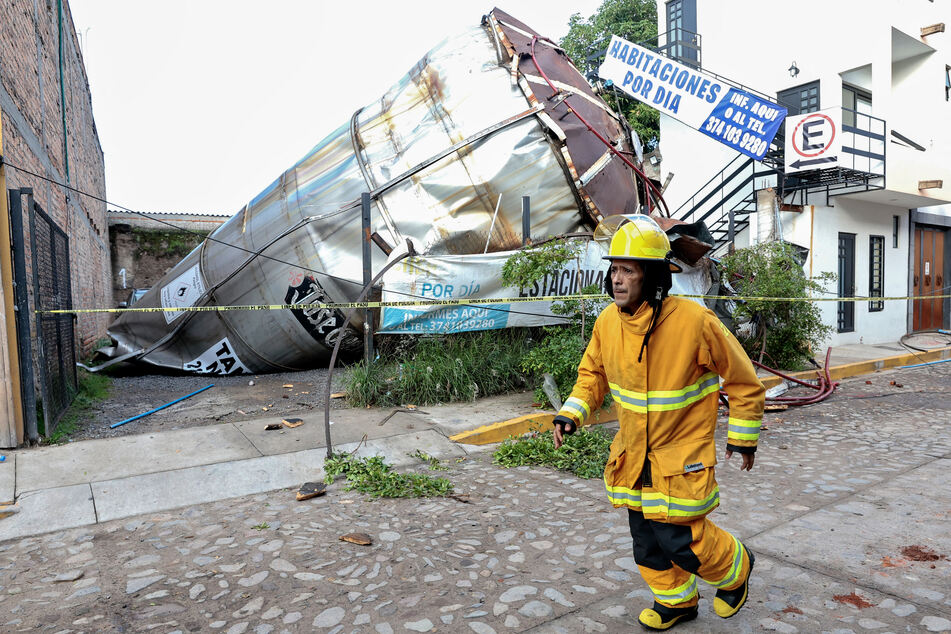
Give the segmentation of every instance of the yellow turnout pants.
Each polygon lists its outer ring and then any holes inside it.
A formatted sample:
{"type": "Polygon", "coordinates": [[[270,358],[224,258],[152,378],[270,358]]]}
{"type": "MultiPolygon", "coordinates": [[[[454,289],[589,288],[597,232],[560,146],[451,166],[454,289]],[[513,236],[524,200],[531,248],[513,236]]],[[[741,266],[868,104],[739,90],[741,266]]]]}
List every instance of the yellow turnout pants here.
{"type": "Polygon", "coordinates": [[[749,573],[750,565],[748,555],[739,540],[704,517],[685,523],[672,524],[645,519],[640,511],[628,509],[630,529],[633,540],[634,557],[643,578],[650,588],[656,600],[664,606],[680,608],[696,605],[699,599],[697,583],[698,577],[717,589],[732,590],[742,585],[749,573]]]}

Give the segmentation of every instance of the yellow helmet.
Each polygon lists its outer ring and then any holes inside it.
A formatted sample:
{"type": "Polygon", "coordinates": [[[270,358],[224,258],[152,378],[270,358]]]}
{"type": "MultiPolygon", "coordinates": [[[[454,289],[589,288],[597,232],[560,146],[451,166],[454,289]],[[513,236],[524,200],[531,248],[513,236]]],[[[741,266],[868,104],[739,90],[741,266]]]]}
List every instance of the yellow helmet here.
{"type": "Polygon", "coordinates": [[[608,254],[604,259],[610,259],[656,261],[666,261],[672,272],[681,272],[683,268],[671,261],[672,254],[669,240],[666,234],[658,225],[654,219],[646,215],[638,214],[634,215],[613,215],[603,219],[596,228],[594,235],[595,240],[610,242],[608,254]]]}

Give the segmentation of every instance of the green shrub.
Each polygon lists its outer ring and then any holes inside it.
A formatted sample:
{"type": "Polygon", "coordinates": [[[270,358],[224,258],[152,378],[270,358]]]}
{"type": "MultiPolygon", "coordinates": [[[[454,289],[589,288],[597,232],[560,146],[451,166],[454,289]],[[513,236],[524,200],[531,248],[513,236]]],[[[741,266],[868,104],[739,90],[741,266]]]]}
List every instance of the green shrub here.
{"type": "Polygon", "coordinates": [[[547,402],[548,398],[541,386],[544,373],[551,374],[558,386],[558,390],[563,402],[569,396],[577,377],[577,370],[587,342],[582,338],[578,329],[572,326],[549,326],[544,328],[542,340],[527,352],[521,362],[521,368],[532,377],[535,386],[534,397],[537,402],[547,402]]]}
{"type": "Polygon", "coordinates": [[[508,392],[525,385],[525,379],[520,368],[520,361],[527,348],[525,332],[517,328],[456,334],[422,338],[410,349],[397,356],[386,356],[368,363],[363,361],[349,368],[344,379],[349,403],[356,407],[370,405],[387,406],[411,403],[420,405],[473,400],[478,397],[508,392]]]}
{"type": "MultiPolygon", "coordinates": [[[[755,327],[750,330],[751,334],[738,334],[738,338],[751,357],[778,369],[795,370],[803,368],[812,355],[811,349],[820,345],[833,330],[831,326],[822,323],[820,310],[815,303],[806,301],[779,301],[748,299],[737,303],[733,316],[738,322],[752,321],[755,327]]],[[[813,293],[826,291],[823,285],[836,279],[834,274],[825,272],[811,279],[805,273],[795,248],[787,243],[770,242],[741,249],[723,259],[721,264],[729,282],[741,296],[756,298],[784,297],[807,298],[813,293]]]]}

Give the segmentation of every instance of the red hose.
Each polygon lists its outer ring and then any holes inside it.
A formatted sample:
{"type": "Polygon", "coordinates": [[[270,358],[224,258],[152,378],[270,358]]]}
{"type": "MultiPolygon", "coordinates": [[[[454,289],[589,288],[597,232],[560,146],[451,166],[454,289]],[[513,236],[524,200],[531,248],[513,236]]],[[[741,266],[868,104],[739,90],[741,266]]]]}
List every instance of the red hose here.
{"type": "MultiPolygon", "coordinates": [[[[566,98],[563,102],[568,110],[573,114],[612,152],[617,156],[643,180],[647,197],[648,211],[652,211],[650,193],[654,193],[659,204],[668,218],[670,217],[670,212],[660,191],[651,183],[649,178],[597,131],[588,123],[586,119],[571,107],[566,98]]],[[[550,39],[533,36],[531,44],[531,57],[536,68],[553,92],[549,99],[557,95],[560,91],[551,81],[538,63],[535,53],[535,42],[540,39],[551,43],[550,39]]]]}
{"type": "Polygon", "coordinates": [[[838,384],[832,381],[829,371],[829,364],[831,356],[831,347],[827,351],[824,367],[821,372],[817,371],[818,377],[818,383],[814,384],[795,378],[755,361],[751,360],[755,366],[795,383],[817,390],[819,393],[808,396],[792,397],[770,397],[765,400],[770,403],[792,406],[800,406],[813,404],[823,401],[833,393],[838,384]]]}

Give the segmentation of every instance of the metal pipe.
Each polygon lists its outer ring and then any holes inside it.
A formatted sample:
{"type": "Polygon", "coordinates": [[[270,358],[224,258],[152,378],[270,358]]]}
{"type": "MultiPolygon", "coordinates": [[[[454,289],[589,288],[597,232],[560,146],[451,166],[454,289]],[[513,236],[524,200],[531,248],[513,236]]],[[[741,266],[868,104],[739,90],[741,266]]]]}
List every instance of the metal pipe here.
{"type": "Polygon", "coordinates": [[[524,195],[522,197],[522,242],[523,246],[529,244],[531,237],[531,221],[530,200],[530,196],[524,195]]]}
{"type": "MultiPolygon", "coordinates": [[[[362,252],[363,280],[364,288],[368,286],[372,277],[371,226],[371,198],[369,192],[363,192],[361,196],[362,240],[362,252]]],[[[373,335],[371,313],[371,309],[367,307],[364,311],[364,358],[370,360],[374,357],[373,348],[373,335]]]]}
{"type": "MultiPolygon", "coordinates": [[[[332,442],[330,428],[330,399],[333,372],[339,351],[340,344],[343,339],[343,334],[346,330],[356,309],[352,309],[348,311],[346,320],[340,330],[341,336],[337,337],[328,366],[327,380],[325,394],[325,435],[328,459],[332,457],[332,442]]],[[[407,257],[417,255],[411,240],[406,238],[407,252],[400,255],[383,267],[380,271],[363,289],[355,303],[363,302],[373,285],[393,266],[407,257]]],[[[367,364],[372,362],[371,358],[366,360],[367,364]]]]}

